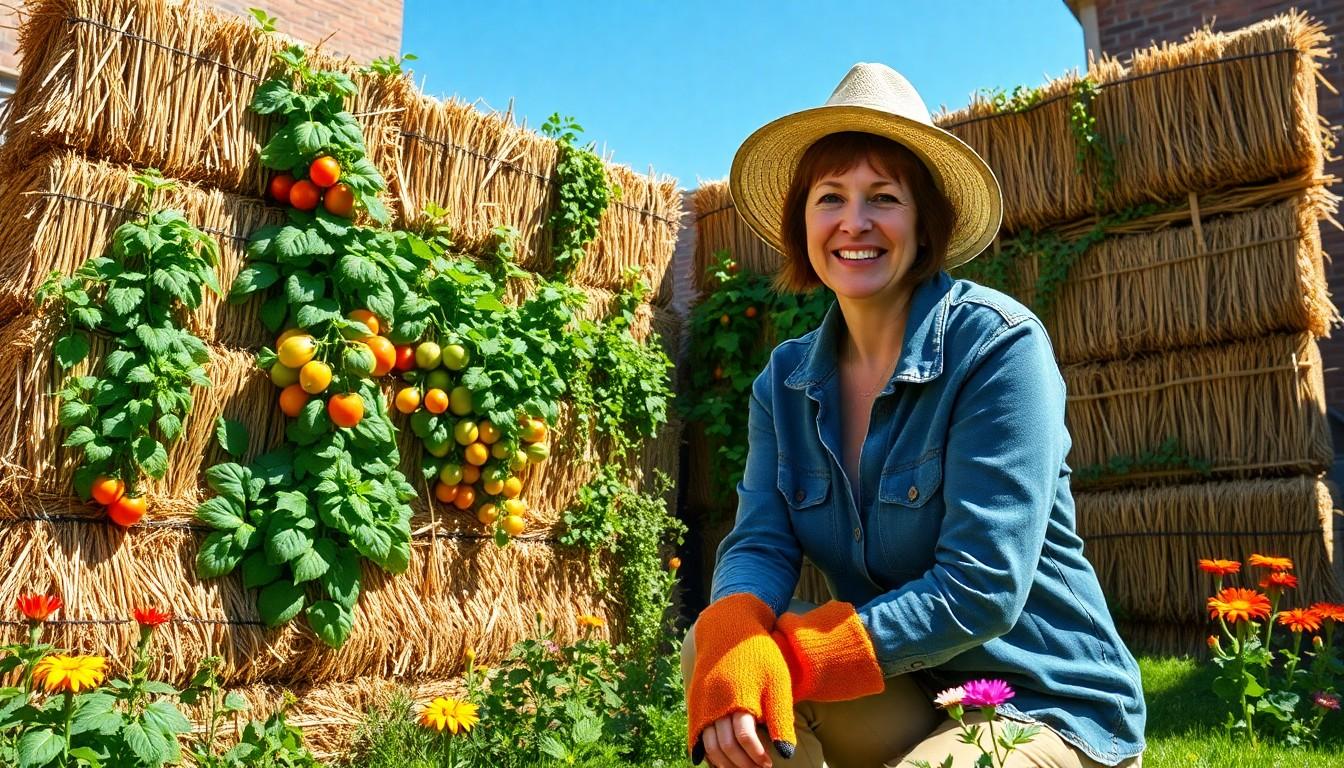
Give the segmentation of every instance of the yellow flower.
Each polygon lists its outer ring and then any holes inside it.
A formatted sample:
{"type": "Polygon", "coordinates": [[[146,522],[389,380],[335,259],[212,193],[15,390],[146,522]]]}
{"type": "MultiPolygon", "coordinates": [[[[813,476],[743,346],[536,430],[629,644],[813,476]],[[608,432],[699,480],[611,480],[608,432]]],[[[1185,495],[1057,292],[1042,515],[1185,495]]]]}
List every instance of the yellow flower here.
{"type": "Polygon", "coordinates": [[[437,697],[421,712],[420,721],[423,726],[442,732],[446,727],[451,733],[468,732],[479,720],[476,705],[451,698],[437,697]]]}
{"type": "Polygon", "coordinates": [[[45,657],[36,664],[34,671],[34,680],[42,685],[47,692],[66,691],[78,693],[82,690],[95,688],[102,683],[105,673],[105,658],[98,656],[69,656],[60,654],[45,657]]]}
{"type": "Polygon", "coordinates": [[[474,649],[470,647],[465,650],[464,655],[467,662],[474,662],[476,658],[476,653],[474,649]]]}
{"type": "Polygon", "coordinates": [[[579,625],[584,628],[599,628],[605,626],[606,622],[603,618],[593,615],[584,614],[577,617],[579,625]]]}

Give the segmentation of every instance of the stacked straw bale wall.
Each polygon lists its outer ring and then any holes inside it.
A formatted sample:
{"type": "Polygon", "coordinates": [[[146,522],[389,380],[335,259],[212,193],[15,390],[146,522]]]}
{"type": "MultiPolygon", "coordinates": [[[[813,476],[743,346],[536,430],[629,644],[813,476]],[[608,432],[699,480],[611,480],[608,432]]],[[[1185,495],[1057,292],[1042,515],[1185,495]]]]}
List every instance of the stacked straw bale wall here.
{"type": "MultiPolygon", "coordinates": [[[[1140,203],[1180,198],[1192,190],[1215,190],[1301,174],[1319,175],[1331,140],[1318,118],[1316,87],[1322,63],[1329,55],[1324,28],[1301,14],[1288,13],[1229,34],[1198,30],[1181,43],[1150,47],[1131,54],[1126,65],[1111,57],[1094,63],[1090,76],[1101,88],[1091,106],[1099,133],[1115,155],[1114,187],[1099,192],[1102,210],[1120,210],[1140,203]]],[[[934,121],[972,146],[984,157],[1000,181],[1005,196],[1005,229],[1011,232],[1077,220],[1095,213],[1101,169],[1093,162],[1079,174],[1069,114],[1078,75],[1057,79],[1043,89],[1041,102],[1021,112],[998,112],[992,103],[981,100],[955,112],[938,116],[934,121]]]]}
{"type": "MultiPolygon", "coordinates": [[[[124,661],[136,644],[130,609],[149,600],[172,607],[176,616],[159,634],[167,649],[151,672],[182,684],[205,656],[221,655],[223,683],[277,701],[276,686],[302,684],[321,700],[296,709],[299,722],[339,699],[346,715],[362,712],[367,690],[391,691],[391,679],[443,686],[459,675],[467,646],[492,665],[533,629],[537,610],[554,620],[558,643],[577,639],[579,612],[607,616],[611,635],[622,632],[623,608],[595,587],[587,554],[559,547],[563,512],[610,452],[610,443],[582,429],[569,405],[551,433],[553,458],[526,471],[523,496],[530,504],[528,531],[506,548],[498,548],[471,515],[437,503],[419,478],[423,448],[397,412],[402,469],[421,492],[414,506],[411,567],[403,576],[366,568],[353,633],[341,650],[328,649],[299,621],[271,631],[259,623],[252,596],[233,575],[200,583],[195,576],[195,554],[206,533],[194,520],[195,506],[207,495],[201,470],[226,459],[213,434],[218,415],[241,421],[250,432],[249,458],[280,443],[285,426],[271,382],[253,363],[254,349],[273,340],[258,318],[258,300],[235,306],[213,296],[183,324],[208,344],[210,388],[198,389],[164,479],[146,481],[151,514],[126,532],[107,523],[100,508],[75,501],[70,484],[76,457],[62,445],[53,391],[66,378],[51,358],[57,322],[35,308],[33,292],[52,269],[68,273],[106,249],[116,226],[137,216],[139,190],[129,178],[134,168],[154,166],[179,183],[158,198],[220,241],[219,280],[226,289],[246,261],[245,244],[251,232],[286,216],[260,199],[267,177],[256,153],[276,125],[246,109],[256,87],[270,71],[272,54],[288,42],[195,2],[156,0],[42,0],[29,4],[20,42],[26,65],[4,122],[7,143],[0,154],[0,201],[11,213],[11,226],[0,239],[0,387],[11,395],[0,411],[0,553],[18,565],[0,577],[0,604],[12,605],[20,592],[52,590],[67,604],[47,638],[60,645],[124,661]]],[[[521,265],[535,272],[549,271],[546,219],[555,204],[555,144],[501,117],[458,103],[440,104],[415,92],[408,77],[380,77],[359,72],[354,63],[318,56],[317,65],[350,73],[361,93],[349,104],[364,130],[371,158],[386,178],[394,224],[415,225],[427,203],[448,207],[457,243],[468,251],[500,224],[522,232],[521,265]]],[[[634,336],[642,341],[655,332],[674,357],[684,322],[672,308],[670,264],[682,210],[675,181],[606,162],[608,176],[619,189],[572,280],[589,299],[583,317],[607,318],[631,268],[656,290],[635,312],[634,336]]],[[[643,469],[648,489],[655,469],[677,478],[680,425],[673,420],[630,461],[643,469]]],[[[91,356],[73,372],[97,368],[109,342],[95,339],[91,356]]],[[[23,625],[0,618],[0,643],[22,637],[23,625]]]]}
{"type": "MultiPolygon", "coordinates": [[[[980,259],[992,259],[1013,238],[1054,235],[1068,242],[1091,236],[1100,225],[1105,235],[1075,256],[1043,317],[1069,393],[1065,418],[1074,443],[1067,462],[1075,470],[1122,464],[1159,450],[1169,438],[1192,464],[1143,465],[1121,474],[1078,473],[1073,479],[1080,531],[1118,617],[1141,647],[1184,648],[1183,632],[1204,622],[1200,609],[1210,586],[1194,566],[1198,557],[1245,557],[1253,551],[1291,555],[1297,561],[1306,599],[1325,599],[1340,592],[1332,566],[1334,517],[1329,493],[1318,479],[1335,458],[1327,426],[1322,362],[1317,341],[1342,321],[1328,294],[1319,227],[1339,209],[1322,164],[1334,141],[1317,114],[1316,85],[1327,52],[1322,26],[1294,12],[1228,34],[1196,31],[1183,43],[1136,51],[1124,66],[1112,58],[1094,64],[1089,78],[1100,87],[1090,105],[1100,136],[1115,155],[1115,182],[1107,187],[1095,158],[1079,168],[1070,112],[1084,79],[1076,74],[1045,85],[1033,107],[1005,112],[986,100],[934,119],[979,151],[998,175],[1005,197],[1004,238],[980,259]],[[1158,205],[1141,213],[1129,209],[1147,202],[1158,205]]],[[[717,251],[727,250],[745,271],[773,275],[783,257],[754,235],[733,207],[725,182],[713,182],[688,195],[695,229],[690,260],[698,296],[717,287],[705,271],[717,251]]],[[[697,512],[732,516],[736,501],[712,497],[710,444],[689,424],[687,502],[697,512]]],[[[1043,265],[1036,252],[1007,262],[1007,292],[1032,307],[1043,265]]],[[[707,524],[704,534],[709,570],[722,527],[707,524]]],[[[825,598],[824,582],[803,578],[799,594],[825,598]]]]}

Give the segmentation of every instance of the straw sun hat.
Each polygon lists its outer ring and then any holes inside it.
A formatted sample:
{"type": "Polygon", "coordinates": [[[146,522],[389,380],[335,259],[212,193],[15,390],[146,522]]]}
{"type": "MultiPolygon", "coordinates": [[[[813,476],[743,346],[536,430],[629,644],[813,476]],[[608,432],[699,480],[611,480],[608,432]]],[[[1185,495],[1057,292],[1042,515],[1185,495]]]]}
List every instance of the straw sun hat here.
{"type": "Polygon", "coordinates": [[[736,153],[730,173],[730,191],[738,211],[754,231],[779,251],[785,251],[781,237],[783,202],[800,158],[813,143],[830,134],[850,131],[871,133],[891,139],[913,151],[926,164],[938,188],[946,194],[957,216],[947,250],[947,269],[971,260],[988,246],[998,231],[1002,217],[1002,196],[997,180],[984,160],[970,147],[950,133],[933,125],[923,100],[904,77],[884,64],[857,63],[845,76],[824,105],[786,115],[758,129],[746,139],[736,153]]]}

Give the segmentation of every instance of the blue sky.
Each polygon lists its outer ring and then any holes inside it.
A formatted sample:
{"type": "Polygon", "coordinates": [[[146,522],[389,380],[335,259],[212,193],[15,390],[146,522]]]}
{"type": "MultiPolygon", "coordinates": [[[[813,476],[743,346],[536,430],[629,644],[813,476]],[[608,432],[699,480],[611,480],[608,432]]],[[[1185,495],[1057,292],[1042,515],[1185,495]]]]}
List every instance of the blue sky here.
{"type": "Polygon", "coordinates": [[[611,153],[614,161],[675,176],[686,189],[727,174],[735,148],[752,130],[783,114],[821,104],[855,61],[881,61],[900,71],[916,86],[930,109],[963,107],[977,88],[1039,84],[1086,64],[1081,30],[1062,0],[912,2],[908,0],[805,2],[662,1],[528,2],[509,0],[463,3],[405,0],[402,51],[420,57],[411,64],[418,84],[432,96],[457,96],[503,110],[512,98],[515,113],[535,129],[553,112],[575,116],[585,129],[585,137],[611,153]]]}

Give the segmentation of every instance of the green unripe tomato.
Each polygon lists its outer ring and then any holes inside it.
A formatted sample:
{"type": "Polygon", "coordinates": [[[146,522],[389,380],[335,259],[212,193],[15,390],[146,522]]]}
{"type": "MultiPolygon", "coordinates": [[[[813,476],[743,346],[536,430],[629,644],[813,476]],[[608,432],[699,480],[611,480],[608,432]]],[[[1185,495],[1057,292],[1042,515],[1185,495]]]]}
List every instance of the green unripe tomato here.
{"type": "Polygon", "coordinates": [[[450,344],[442,348],[442,359],[443,365],[452,370],[457,371],[463,370],[467,365],[469,361],[469,354],[465,347],[459,344],[450,344]]]}
{"type": "Polygon", "coordinates": [[[442,352],[440,346],[436,343],[429,340],[418,345],[415,351],[415,357],[417,366],[422,369],[429,370],[440,367],[442,357],[442,352]]]}
{"type": "Polygon", "coordinates": [[[270,377],[274,385],[282,389],[299,382],[299,370],[284,365],[278,361],[269,369],[270,377]]]}
{"type": "Polygon", "coordinates": [[[446,369],[438,368],[428,372],[424,377],[425,383],[425,390],[432,389],[440,389],[445,391],[449,391],[453,384],[451,375],[446,369]]]}
{"type": "Polygon", "coordinates": [[[508,467],[515,472],[521,472],[529,463],[529,458],[527,453],[521,449],[517,449],[513,453],[509,460],[508,467]]]}
{"type": "Polygon", "coordinates": [[[524,450],[528,458],[531,463],[540,463],[546,460],[549,456],[549,447],[548,443],[541,442],[528,444],[524,450]]]}
{"type": "Polygon", "coordinates": [[[425,445],[426,451],[436,458],[441,458],[447,456],[451,449],[452,445],[450,441],[426,440],[425,445]]]}
{"type": "Polygon", "coordinates": [[[450,463],[443,466],[439,474],[439,480],[447,485],[457,485],[461,483],[463,478],[462,465],[455,463],[450,463]]]}
{"type": "Polygon", "coordinates": [[[473,401],[472,392],[464,386],[457,386],[450,393],[450,409],[456,415],[461,416],[465,416],[472,413],[473,409],[473,401]]]}

